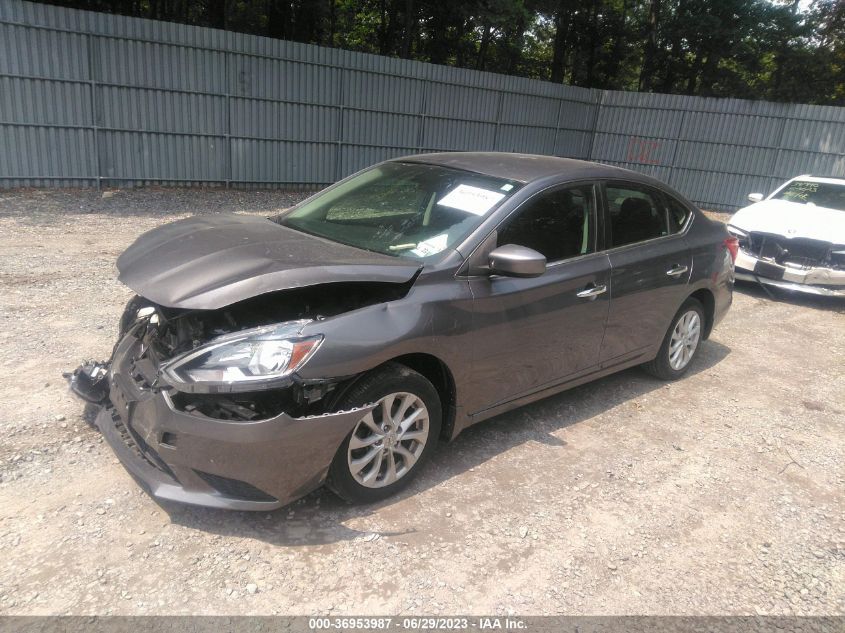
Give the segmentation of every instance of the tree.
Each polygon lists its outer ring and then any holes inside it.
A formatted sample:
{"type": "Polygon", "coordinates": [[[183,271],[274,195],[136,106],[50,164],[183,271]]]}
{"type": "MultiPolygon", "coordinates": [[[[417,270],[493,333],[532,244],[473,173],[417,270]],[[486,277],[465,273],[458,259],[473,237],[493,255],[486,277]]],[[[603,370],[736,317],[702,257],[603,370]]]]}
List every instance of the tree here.
{"type": "Polygon", "coordinates": [[[658,25],[660,18],[660,0],[650,0],[648,3],[648,12],[645,22],[644,35],[643,60],[639,77],[638,86],[639,90],[644,91],[650,91],[654,85],[654,74],[657,66],[658,44],[658,25]]]}
{"type": "Polygon", "coordinates": [[[536,78],[588,87],[836,104],[845,104],[845,0],[813,0],[809,8],[796,0],[53,0],[53,4],[213,27],[359,51],[536,78]]]}

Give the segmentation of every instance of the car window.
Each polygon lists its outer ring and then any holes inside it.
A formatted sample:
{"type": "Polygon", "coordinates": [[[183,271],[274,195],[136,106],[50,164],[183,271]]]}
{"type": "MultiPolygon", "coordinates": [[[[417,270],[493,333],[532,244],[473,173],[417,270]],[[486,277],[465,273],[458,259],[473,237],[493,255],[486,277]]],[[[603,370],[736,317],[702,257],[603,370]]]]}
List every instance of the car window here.
{"type": "Polygon", "coordinates": [[[326,221],[333,222],[355,221],[375,225],[387,218],[400,222],[416,214],[422,205],[426,204],[428,198],[434,197],[418,182],[402,182],[390,187],[381,184],[359,189],[350,193],[326,208],[326,221]]]}
{"type": "Polygon", "coordinates": [[[659,194],[645,187],[608,185],[606,189],[609,208],[611,235],[611,247],[617,247],[660,237],[668,234],[667,219],[659,194]]]}
{"type": "Polygon", "coordinates": [[[690,215],[689,209],[678,200],[668,195],[664,195],[667,207],[668,216],[669,232],[673,234],[679,232],[685,225],[690,215]]]}
{"type": "Polygon", "coordinates": [[[486,217],[521,188],[519,182],[436,165],[398,162],[388,162],[371,168],[332,188],[326,190],[277,218],[280,224],[304,232],[356,247],[390,255],[420,259],[440,256],[482,223],[486,217]]]}
{"type": "Polygon", "coordinates": [[[809,204],[839,210],[845,210],[845,185],[796,180],[792,182],[772,197],[802,204],[809,204]]]}
{"type": "Polygon", "coordinates": [[[539,194],[524,204],[499,232],[497,245],[513,244],[531,248],[543,254],[549,263],[592,252],[591,227],[595,202],[594,189],[592,185],[582,185],[539,194]]]}

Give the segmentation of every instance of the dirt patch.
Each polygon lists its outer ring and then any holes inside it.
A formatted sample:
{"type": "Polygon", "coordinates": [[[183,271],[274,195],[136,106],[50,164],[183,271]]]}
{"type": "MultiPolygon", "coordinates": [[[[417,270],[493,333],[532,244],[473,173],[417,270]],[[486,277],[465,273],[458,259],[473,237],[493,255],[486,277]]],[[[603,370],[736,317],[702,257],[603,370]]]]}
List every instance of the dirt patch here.
{"type": "Polygon", "coordinates": [[[84,358],[107,358],[115,338],[118,316],[131,293],[115,280],[114,259],[140,232],[189,214],[234,211],[267,215],[293,204],[300,194],[169,189],[122,191],[105,200],[93,191],[0,192],[0,365],[4,370],[0,417],[0,612],[8,614],[318,614],[406,613],[633,614],[845,614],[845,419],[841,403],[845,387],[845,303],[780,295],[773,301],[753,285],[738,287],[734,308],[704,347],[690,376],[668,386],[632,369],[479,424],[439,451],[425,472],[398,498],[370,507],[349,507],[324,490],[272,514],[231,513],[156,504],[139,489],[85,418],[83,404],[70,396],[60,375],[84,358]]]}

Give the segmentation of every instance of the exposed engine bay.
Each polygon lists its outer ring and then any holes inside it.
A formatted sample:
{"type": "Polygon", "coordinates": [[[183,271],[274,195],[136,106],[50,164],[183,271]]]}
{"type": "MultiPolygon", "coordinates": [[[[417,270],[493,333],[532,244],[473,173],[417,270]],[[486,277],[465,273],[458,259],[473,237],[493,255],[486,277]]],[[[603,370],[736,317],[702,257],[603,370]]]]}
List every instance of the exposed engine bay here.
{"type": "Polygon", "coordinates": [[[813,294],[831,296],[845,296],[845,245],[838,244],[822,240],[800,237],[789,238],[776,234],[761,232],[740,232],[728,227],[739,240],[739,251],[735,264],[735,277],[742,280],[755,281],[763,286],[774,286],[790,290],[813,294]]]}
{"type": "Polygon", "coordinates": [[[845,245],[839,245],[814,239],[798,238],[788,238],[778,235],[760,232],[749,232],[747,236],[740,238],[740,246],[749,253],[761,259],[772,261],[780,265],[801,268],[811,268],[820,267],[835,270],[845,270],[845,245]]]}
{"type": "Polygon", "coordinates": [[[352,282],[329,284],[281,291],[258,296],[217,310],[194,310],[167,308],[137,296],[130,302],[121,320],[121,336],[137,317],[139,311],[152,306],[159,317],[155,335],[150,341],[161,359],[166,360],[197,347],[218,336],[254,327],[288,321],[304,319],[317,321],[364,307],[398,299],[407,294],[410,284],[367,282],[352,282]]]}
{"type": "MultiPolygon", "coordinates": [[[[302,381],[292,376],[272,389],[229,393],[190,393],[178,389],[163,377],[161,368],[174,358],[192,351],[219,337],[262,326],[293,321],[317,321],[364,307],[398,299],[407,293],[411,283],[350,282],[331,284],[281,291],[258,296],[217,310],[190,310],[164,307],[137,295],[130,300],[120,320],[119,341],[130,335],[139,340],[138,352],[133,361],[132,378],[140,388],[156,392],[165,391],[177,410],[218,420],[249,421],[269,418],[284,412],[297,417],[323,414],[334,399],[328,396],[338,393],[338,387],[353,377],[318,381],[302,381]]],[[[68,376],[72,390],[89,402],[101,404],[109,397],[109,362],[87,361],[68,376]]]]}

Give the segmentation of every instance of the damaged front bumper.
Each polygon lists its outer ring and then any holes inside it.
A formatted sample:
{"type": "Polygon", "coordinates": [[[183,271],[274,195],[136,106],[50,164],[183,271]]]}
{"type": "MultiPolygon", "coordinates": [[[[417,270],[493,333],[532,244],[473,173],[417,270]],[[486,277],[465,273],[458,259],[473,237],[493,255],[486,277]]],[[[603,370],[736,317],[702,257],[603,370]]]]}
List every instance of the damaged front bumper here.
{"type": "Polygon", "coordinates": [[[94,391],[85,390],[92,370],[75,372],[70,381],[74,391],[91,402],[103,386],[95,378],[106,381],[109,391],[95,422],[123,465],[152,497],[203,506],[236,510],[272,510],[286,505],[321,485],[339,445],[370,407],[306,417],[292,417],[284,412],[263,420],[222,420],[179,409],[167,391],[148,388],[143,363],[138,363],[140,341],[129,334],[117,346],[107,374],[94,370],[94,391]]]}
{"type": "Polygon", "coordinates": [[[92,404],[102,404],[108,397],[109,390],[108,371],[109,363],[103,362],[86,361],[73,372],[63,374],[68,381],[70,389],[75,395],[92,404]]]}
{"type": "Polygon", "coordinates": [[[758,282],[767,285],[804,293],[817,295],[845,297],[845,270],[840,270],[823,267],[816,267],[783,265],[771,260],[758,258],[752,254],[740,249],[735,262],[735,279],[758,282]]]}

